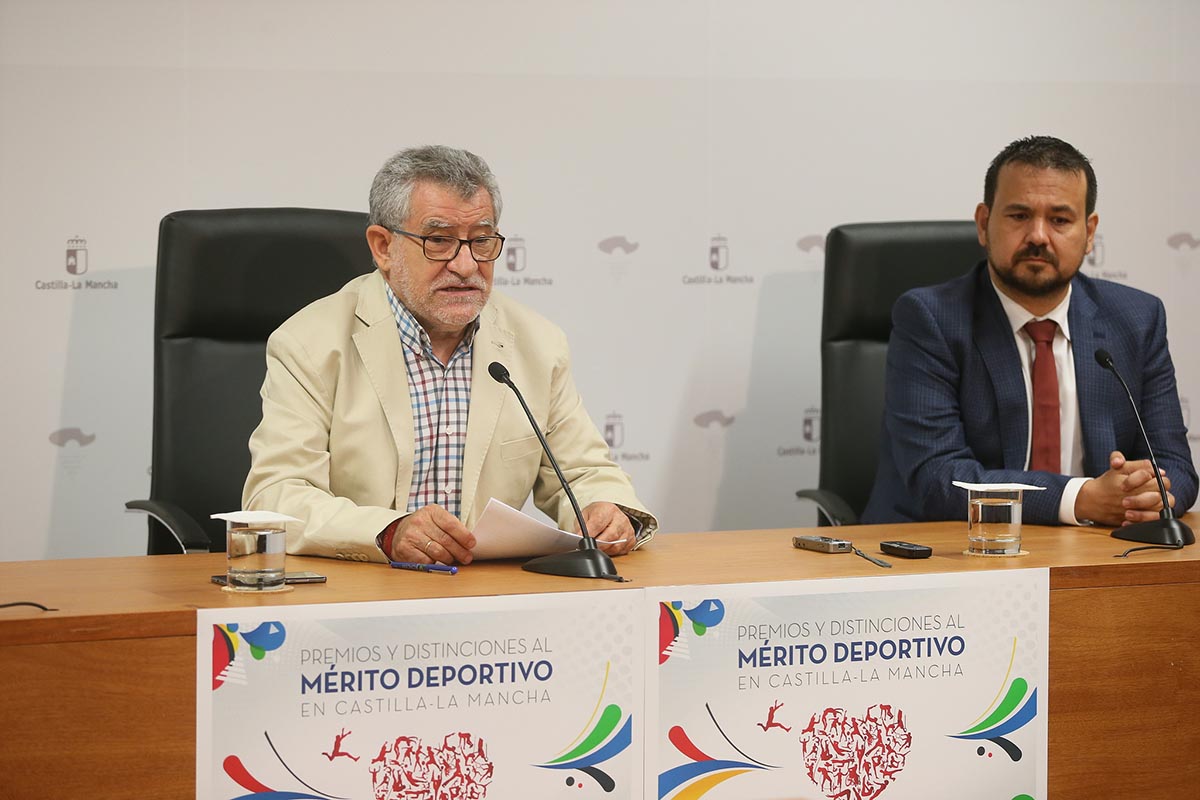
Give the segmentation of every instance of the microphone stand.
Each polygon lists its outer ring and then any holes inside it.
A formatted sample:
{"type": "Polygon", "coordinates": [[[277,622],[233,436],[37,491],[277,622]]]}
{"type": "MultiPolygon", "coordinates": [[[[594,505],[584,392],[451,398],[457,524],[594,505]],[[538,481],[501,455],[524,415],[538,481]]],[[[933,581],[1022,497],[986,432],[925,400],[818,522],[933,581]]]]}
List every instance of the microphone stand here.
{"type": "Polygon", "coordinates": [[[1112,530],[1111,536],[1118,539],[1174,549],[1195,543],[1195,537],[1190,527],[1174,516],[1169,504],[1168,494],[1151,445],[1129,387],[1117,370],[1110,354],[1105,349],[1097,349],[1094,355],[1100,366],[1113,374],[1125,390],[1149,453],[1153,471],[1157,482],[1162,503],[1160,519],[1137,523],[1112,530]]]}
{"type": "Polygon", "coordinates": [[[517,397],[572,506],[580,527],[581,539],[576,550],[534,558],[522,565],[523,570],[565,577],[599,578],[621,582],[625,580],[617,572],[610,556],[599,549],[588,531],[577,501],[548,445],[546,440],[521,393],[512,381],[506,367],[498,362],[492,362],[487,370],[493,379],[509,387],[517,397]]]}

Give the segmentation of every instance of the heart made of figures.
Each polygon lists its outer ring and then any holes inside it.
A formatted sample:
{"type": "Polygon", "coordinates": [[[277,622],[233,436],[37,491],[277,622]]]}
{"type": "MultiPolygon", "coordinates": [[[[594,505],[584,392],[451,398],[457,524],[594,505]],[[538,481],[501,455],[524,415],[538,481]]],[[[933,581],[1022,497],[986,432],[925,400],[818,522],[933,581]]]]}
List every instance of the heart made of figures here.
{"type": "Polygon", "coordinates": [[[875,800],[893,783],[904,768],[912,742],[903,711],[889,704],[877,704],[869,707],[862,717],[853,716],[840,708],[827,708],[813,715],[800,736],[807,775],[826,797],[842,800],[875,800]]]}
{"type": "Polygon", "coordinates": [[[369,763],[375,797],[398,798],[419,797],[434,800],[449,800],[453,798],[485,798],[494,773],[494,764],[487,758],[485,741],[465,732],[446,735],[440,745],[423,745],[418,737],[402,736],[383,744],[378,755],[369,763]]]}

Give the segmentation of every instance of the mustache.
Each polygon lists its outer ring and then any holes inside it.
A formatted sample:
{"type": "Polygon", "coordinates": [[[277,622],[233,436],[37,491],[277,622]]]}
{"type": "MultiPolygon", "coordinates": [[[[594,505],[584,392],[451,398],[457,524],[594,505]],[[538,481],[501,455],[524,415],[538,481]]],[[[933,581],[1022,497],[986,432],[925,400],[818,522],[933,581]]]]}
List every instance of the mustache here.
{"type": "Polygon", "coordinates": [[[483,291],[487,290],[487,283],[482,276],[476,274],[464,279],[453,277],[436,281],[430,286],[433,291],[450,288],[468,288],[483,291]]]}
{"type": "Polygon", "coordinates": [[[1056,256],[1043,246],[1037,245],[1030,245],[1017,252],[1014,256],[1012,260],[1014,264],[1019,261],[1034,258],[1046,261],[1056,268],[1059,264],[1056,256]]]}

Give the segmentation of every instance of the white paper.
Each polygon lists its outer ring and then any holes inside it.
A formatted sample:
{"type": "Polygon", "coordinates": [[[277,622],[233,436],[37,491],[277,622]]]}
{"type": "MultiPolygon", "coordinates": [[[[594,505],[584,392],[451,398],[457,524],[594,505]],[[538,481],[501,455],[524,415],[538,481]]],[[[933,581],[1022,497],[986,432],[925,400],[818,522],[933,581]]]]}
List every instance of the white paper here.
{"type": "MultiPolygon", "coordinates": [[[[529,516],[492,497],[473,530],[477,542],[472,551],[473,559],[478,560],[513,558],[524,558],[570,551],[577,548],[582,538],[579,534],[563,531],[529,516]]],[[[597,543],[601,548],[614,542],[597,543]]]]}
{"type": "Polygon", "coordinates": [[[270,511],[247,511],[241,511],[212,514],[210,518],[223,520],[230,522],[245,524],[271,524],[289,522],[301,522],[297,518],[270,511]]]}
{"type": "Polygon", "coordinates": [[[968,483],[959,481],[953,481],[952,485],[972,491],[1038,491],[1043,490],[1047,487],[1036,486],[1016,483],[1005,483],[983,484],[968,483]]]}

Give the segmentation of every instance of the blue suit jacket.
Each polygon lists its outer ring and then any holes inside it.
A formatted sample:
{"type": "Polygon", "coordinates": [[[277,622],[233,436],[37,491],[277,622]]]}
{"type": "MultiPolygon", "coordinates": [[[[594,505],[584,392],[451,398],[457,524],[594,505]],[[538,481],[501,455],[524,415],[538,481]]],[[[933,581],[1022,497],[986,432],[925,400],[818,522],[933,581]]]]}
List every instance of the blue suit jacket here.
{"type": "MultiPolygon", "coordinates": [[[[1022,518],[1032,524],[1058,524],[1058,507],[1069,476],[1024,469],[1028,436],[1026,395],[1019,357],[1008,319],[991,284],[985,261],[971,272],[946,284],[909,291],[895,303],[887,361],[885,405],[878,470],[862,522],[875,523],[966,518],[966,492],[950,482],[1019,482],[1046,487],[1045,491],[1025,493],[1022,518]]],[[[1167,343],[1165,311],[1158,298],[1130,287],[1077,274],[1074,279],[1069,314],[1086,476],[1096,477],[1107,471],[1109,453],[1119,449],[1129,460],[1149,457],[1133,412],[1118,380],[1098,365],[1093,354],[1099,347],[1107,350],[1129,385],[1161,467],[1171,479],[1176,513],[1184,513],[1196,500],[1197,483],[1167,343]]]]}

